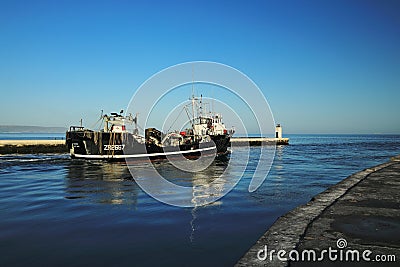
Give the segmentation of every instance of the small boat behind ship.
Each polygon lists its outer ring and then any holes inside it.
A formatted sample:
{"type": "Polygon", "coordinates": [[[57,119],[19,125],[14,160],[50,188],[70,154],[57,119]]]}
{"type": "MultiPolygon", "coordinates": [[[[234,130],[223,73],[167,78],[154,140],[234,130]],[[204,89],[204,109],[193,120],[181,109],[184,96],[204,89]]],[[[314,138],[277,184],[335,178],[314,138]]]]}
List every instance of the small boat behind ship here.
{"type": "Polygon", "coordinates": [[[163,132],[155,128],[147,128],[144,132],[144,136],[139,134],[138,125],[138,119],[137,115],[134,117],[130,114],[126,116],[122,115],[123,111],[119,113],[112,113],[109,115],[102,115],[104,126],[101,130],[95,130],[87,129],[81,126],[71,126],[66,134],[66,143],[70,152],[71,158],[80,158],[84,159],[116,161],[145,158],[156,159],[169,158],[174,156],[197,157],[206,154],[226,154],[230,145],[230,139],[235,130],[228,131],[222,121],[222,116],[216,113],[202,114],[202,99],[192,97],[192,105],[199,107],[200,111],[196,112],[197,116],[190,117],[191,127],[181,131],[163,132]],[[127,130],[129,125],[135,125],[132,131],[127,130]],[[198,100],[200,104],[195,105],[198,100]]]}

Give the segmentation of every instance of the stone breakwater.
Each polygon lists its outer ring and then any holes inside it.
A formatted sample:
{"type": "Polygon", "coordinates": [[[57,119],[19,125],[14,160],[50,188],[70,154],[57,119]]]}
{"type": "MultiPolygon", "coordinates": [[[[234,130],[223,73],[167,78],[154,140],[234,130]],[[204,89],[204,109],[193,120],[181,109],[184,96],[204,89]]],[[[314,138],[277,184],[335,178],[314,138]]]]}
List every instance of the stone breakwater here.
{"type": "Polygon", "coordinates": [[[247,146],[247,145],[252,146],[271,145],[288,145],[289,143],[289,138],[276,138],[256,137],[248,137],[250,138],[242,137],[232,137],[230,141],[234,144],[236,145],[240,145],[247,146]]]}
{"type": "Polygon", "coordinates": [[[67,153],[68,151],[67,147],[64,140],[0,140],[0,154],[26,154],[49,153],[67,153]]]}

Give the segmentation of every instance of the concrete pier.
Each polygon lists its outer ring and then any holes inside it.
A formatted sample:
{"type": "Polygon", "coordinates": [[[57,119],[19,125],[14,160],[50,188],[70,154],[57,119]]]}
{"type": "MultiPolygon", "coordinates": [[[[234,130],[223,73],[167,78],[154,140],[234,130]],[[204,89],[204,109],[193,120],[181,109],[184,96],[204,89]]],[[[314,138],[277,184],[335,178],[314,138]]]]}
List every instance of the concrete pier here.
{"type": "Polygon", "coordinates": [[[288,145],[289,143],[289,138],[283,138],[282,135],[282,126],[278,123],[275,128],[275,138],[261,137],[234,137],[230,138],[231,144],[242,146],[252,146],[271,145],[288,145]]]}
{"type": "Polygon", "coordinates": [[[309,203],[298,207],[278,219],[247,253],[240,259],[236,266],[335,266],[349,266],[371,264],[378,264],[386,266],[395,266],[400,259],[400,156],[392,158],[389,162],[362,171],[352,175],[313,198],[309,203]],[[336,259],[330,258],[327,252],[321,260],[321,252],[328,249],[336,250],[336,259]],[[313,260],[314,250],[317,258],[313,260]],[[299,260],[293,260],[298,254],[299,260]],[[357,252],[360,258],[356,261],[357,252]]]}
{"type": "Polygon", "coordinates": [[[271,145],[288,145],[289,143],[289,138],[276,138],[256,137],[232,137],[230,141],[236,145],[248,145],[252,146],[271,145]]]}
{"type": "Polygon", "coordinates": [[[11,154],[15,153],[24,154],[49,153],[64,153],[68,152],[68,150],[64,140],[0,140],[0,154],[11,154]]]}

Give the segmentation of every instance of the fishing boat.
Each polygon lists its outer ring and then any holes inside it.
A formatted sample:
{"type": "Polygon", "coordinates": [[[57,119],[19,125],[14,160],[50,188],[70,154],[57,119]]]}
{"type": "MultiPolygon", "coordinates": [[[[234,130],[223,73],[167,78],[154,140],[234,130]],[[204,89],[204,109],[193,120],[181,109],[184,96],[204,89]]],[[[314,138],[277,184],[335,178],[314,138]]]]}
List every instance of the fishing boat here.
{"type": "MultiPolygon", "coordinates": [[[[134,118],[132,114],[127,115],[123,115],[123,110],[119,113],[112,113],[109,115],[100,115],[103,122],[103,129],[99,130],[94,130],[88,129],[82,126],[71,126],[66,133],[66,143],[69,149],[71,158],[77,158],[95,160],[120,161],[147,158],[152,160],[185,156],[187,158],[194,157],[198,157],[202,155],[216,155],[227,154],[231,136],[235,133],[233,129],[228,131],[223,123],[221,114],[210,112],[204,114],[202,98],[191,97],[192,115],[190,118],[190,127],[180,131],[163,132],[155,128],[146,128],[143,135],[139,134],[137,113],[134,118]],[[134,129],[129,131],[127,125],[134,125],[134,129]]],[[[188,106],[183,107],[188,110],[188,106]]]]}

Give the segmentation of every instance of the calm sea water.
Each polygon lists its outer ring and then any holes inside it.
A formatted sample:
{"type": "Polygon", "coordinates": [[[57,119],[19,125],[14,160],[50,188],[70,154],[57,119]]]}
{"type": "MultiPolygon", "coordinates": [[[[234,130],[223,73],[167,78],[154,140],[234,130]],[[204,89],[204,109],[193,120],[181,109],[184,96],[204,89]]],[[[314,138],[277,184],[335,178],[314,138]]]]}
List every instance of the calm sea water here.
{"type": "MultiPolygon", "coordinates": [[[[159,203],[144,193],[133,180],[126,166],[122,164],[70,160],[68,155],[0,155],[0,266],[179,266],[183,265],[198,266],[231,266],[246,252],[277,218],[300,204],[308,202],[311,197],[353,173],[386,161],[392,156],[400,154],[400,136],[388,135],[290,135],[290,146],[278,146],[271,171],[261,187],[255,192],[249,193],[247,189],[260,152],[260,148],[252,148],[250,161],[240,182],[229,194],[213,204],[195,208],[178,208],[159,203]]],[[[168,162],[157,163],[156,168],[161,173],[168,173],[172,179],[176,176],[178,183],[187,185],[208,183],[208,179],[222,172],[227,164],[226,159],[214,162],[207,170],[194,176],[183,176],[175,172],[168,162]]]]}

